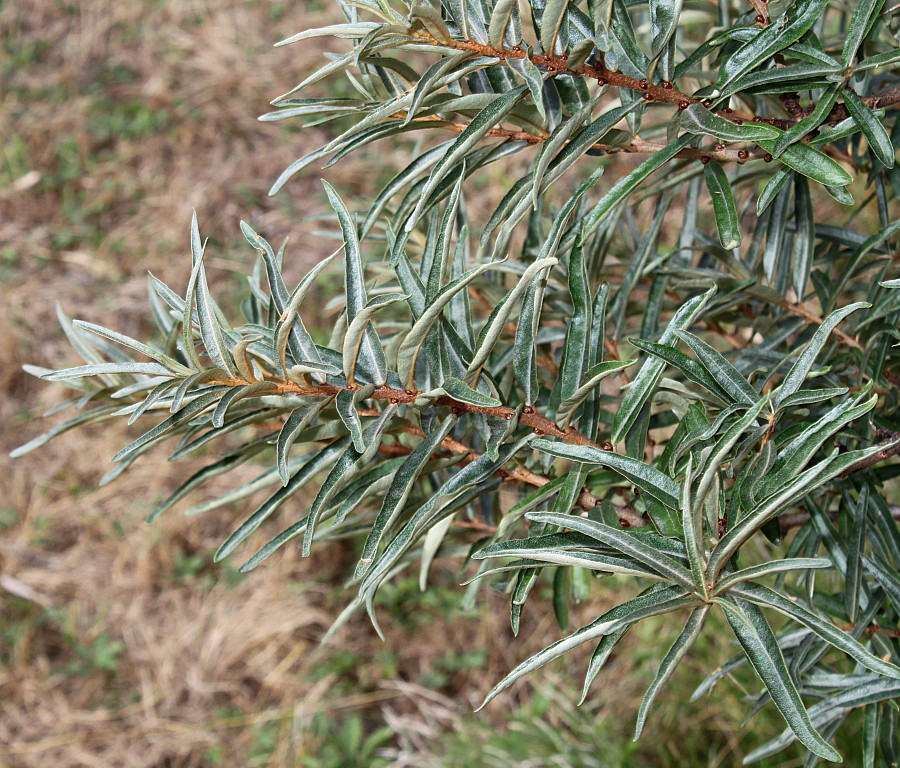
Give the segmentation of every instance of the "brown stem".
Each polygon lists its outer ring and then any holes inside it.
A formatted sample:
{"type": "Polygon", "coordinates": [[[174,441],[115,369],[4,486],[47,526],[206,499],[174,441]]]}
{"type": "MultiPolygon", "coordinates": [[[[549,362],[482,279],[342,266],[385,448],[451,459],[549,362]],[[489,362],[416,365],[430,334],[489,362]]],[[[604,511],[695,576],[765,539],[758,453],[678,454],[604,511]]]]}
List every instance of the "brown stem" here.
{"type": "Polygon", "coordinates": [[[886,429],[881,429],[876,432],[876,439],[882,442],[894,443],[887,446],[883,449],[865,458],[861,459],[848,467],[840,476],[845,477],[853,473],[860,471],[891,457],[900,454],[900,432],[886,429]]]}

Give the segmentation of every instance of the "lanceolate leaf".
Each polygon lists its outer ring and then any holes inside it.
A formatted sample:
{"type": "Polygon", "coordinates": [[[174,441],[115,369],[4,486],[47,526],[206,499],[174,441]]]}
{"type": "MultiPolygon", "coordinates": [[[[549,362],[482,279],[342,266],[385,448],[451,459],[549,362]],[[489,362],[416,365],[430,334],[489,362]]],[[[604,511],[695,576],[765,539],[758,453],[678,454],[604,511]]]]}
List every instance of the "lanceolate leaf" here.
{"type": "MultiPolygon", "coordinates": [[[[665,363],[656,357],[646,360],[625,394],[622,398],[614,420],[612,440],[615,444],[623,439],[636,420],[641,409],[648,400],[662,373],[665,363]]],[[[716,289],[712,288],[703,295],[695,297],[687,302],[677,311],[660,339],[660,344],[669,344],[675,339],[675,331],[688,328],[716,289]]]]}
{"type": "Polygon", "coordinates": [[[895,159],[895,148],[882,123],[869,108],[853,91],[848,89],[842,92],[844,103],[851,115],[859,125],[877,158],[886,168],[893,168],[895,159]]]}
{"type": "Polygon", "coordinates": [[[515,682],[531,672],[583,643],[605,635],[610,635],[642,619],[650,616],[668,613],[693,603],[694,599],[686,595],[680,588],[672,586],[658,590],[649,590],[643,594],[624,603],[563,639],[552,644],[519,665],[489,692],[481,706],[483,707],[497,695],[515,682]]]}
{"type": "Polygon", "coordinates": [[[777,707],[797,737],[811,752],[825,759],[840,762],[840,754],[824,740],[814,727],[792,680],[775,636],[760,610],[751,604],[722,601],[721,605],[736,636],[757,674],[763,682],[777,707]]]}
{"type": "Polygon", "coordinates": [[[732,250],[740,245],[741,238],[738,215],[731,185],[723,169],[717,162],[711,161],[704,166],[706,184],[712,200],[714,213],[720,241],[726,250],[732,250]]]}
{"type": "Polygon", "coordinates": [[[745,582],[730,588],[729,593],[734,596],[761,606],[772,608],[803,624],[829,643],[850,656],[864,667],[884,676],[900,679],[900,667],[883,660],[868,651],[848,633],[836,627],[805,608],[797,601],[786,598],[770,588],[751,582],[745,582]]]}
{"type": "Polygon", "coordinates": [[[659,692],[674,672],[676,667],[693,645],[702,630],[708,606],[703,606],[693,610],[688,619],[683,629],[670,648],[660,665],[653,681],[643,697],[637,718],[634,737],[635,741],[639,738],[651,706],[659,692]]]}

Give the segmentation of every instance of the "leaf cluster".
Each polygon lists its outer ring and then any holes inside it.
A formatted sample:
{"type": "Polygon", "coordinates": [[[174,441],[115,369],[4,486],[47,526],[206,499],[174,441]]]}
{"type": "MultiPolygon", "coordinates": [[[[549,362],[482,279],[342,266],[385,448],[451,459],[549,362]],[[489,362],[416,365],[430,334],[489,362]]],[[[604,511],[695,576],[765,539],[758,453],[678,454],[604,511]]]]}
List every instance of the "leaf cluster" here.
{"type": "Polygon", "coordinates": [[[192,455],[217,441],[225,447],[154,510],[154,519],[211,478],[249,462],[262,468],[256,478],[187,511],[198,514],[268,491],[220,547],[216,559],[244,550],[254,531],[281,512],[282,529],[249,555],[241,569],[249,571],[290,541],[306,556],[319,540],[351,536],[364,542],[352,578],[358,592],[335,626],[361,608],[376,622],[373,600],[380,586],[408,568],[417,568],[424,589],[435,557],[458,557],[471,571],[463,601],[470,606],[485,584],[508,594],[514,632],[536,584],[549,580],[557,622],[567,630],[569,606],[612,575],[634,586],[635,595],[521,663],[486,698],[584,642],[594,644],[583,695],[630,627],[668,613],[683,627],[663,657],[637,715],[636,737],[642,732],[652,703],[716,611],[726,618],[740,652],[699,684],[697,697],[742,663],[761,679],[750,713],[772,702],[787,722],[786,732],[748,757],[760,760],[798,739],[816,759],[841,760],[828,741],[854,709],[864,709],[863,764],[897,761],[897,706],[900,689],[900,511],[896,504],[900,296],[896,262],[899,122],[898,25],[882,1],[687,4],[677,0],[445,0],[441,5],[393,0],[337,0],[343,23],[298,33],[284,44],[327,35],[343,41],[322,67],[278,99],[263,120],[303,119],[308,126],[334,122],[334,139],[293,163],[274,184],[273,193],[314,162],[328,166],[378,141],[420,131],[421,142],[404,142],[409,158],[363,211],[354,211],[336,190],[324,184],[342,246],[289,290],[281,273],[285,256],[246,223],[241,228],[256,256],[239,322],[231,321],[209,292],[197,219],[191,226],[191,272],[183,295],[150,276],[150,303],[161,341],[152,346],[96,325],[59,318],[83,365],[56,371],[27,370],[77,391],[66,404],[77,414],[17,451],[22,454],[57,434],[89,422],[158,417],[153,426],[117,453],[106,483],[162,441],[174,441],[171,459],[192,455]],[[327,343],[318,343],[304,324],[310,287],[342,259],[344,283],[338,319],[327,343]],[[515,179],[489,209],[467,205],[469,181],[499,162],[515,179]],[[346,78],[352,96],[314,95],[336,77],[346,78]]]}

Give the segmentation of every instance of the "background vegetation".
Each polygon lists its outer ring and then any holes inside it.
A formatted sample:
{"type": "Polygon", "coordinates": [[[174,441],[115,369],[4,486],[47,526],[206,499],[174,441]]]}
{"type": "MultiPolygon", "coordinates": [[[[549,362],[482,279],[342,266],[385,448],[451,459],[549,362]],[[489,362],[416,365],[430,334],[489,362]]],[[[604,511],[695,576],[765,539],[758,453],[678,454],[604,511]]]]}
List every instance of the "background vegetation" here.
{"type": "MultiPolygon", "coordinates": [[[[678,671],[687,689],[660,703],[654,740],[631,746],[632,718],[658,654],[642,650],[654,633],[670,631],[662,621],[644,626],[624,643],[603,687],[582,712],[569,712],[570,677],[561,666],[542,676],[536,696],[524,685],[479,720],[466,714],[484,692],[484,681],[498,679],[520,659],[558,636],[548,612],[526,614],[518,640],[509,632],[500,595],[473,615],[459,615],[453,568],[438,574],[438,589],[421,595],[412,579],[390,584],[380,595],[388,636],[415,638],[382,646],[364,620],[350,625],[323,651],[315,645],[343,601],[338,590],[354,549],[332,546],[301,562],[292,551],[281,552],[248,579],[210,557],[234,525],[234,514],[163,518],[150,530],[140,524],[150,508],[196,467],[139,463],[129,473],[128,484],[96,488],[104,461],[127,440],[124,428],[71,433],[3,471],[11,483],[0,504],[0,761],[18,765],[442,765],[517,764],[604,765],[729,764],[783,727],[776,714],[762,713],[752,735],[739,736],[741,685],[728,685],[714,704],[676,705],[708,663],[678,671]],[[572,737],[561,739],[552,727],[561,725],[572,737]]],[[[291,159],[326,141],[327,129],[256,123],[269,98],[282,90],[286,71],[302,77],[319,55],[316,43],[272,51],[270,41],[332,20],[330,6],[269,3],[219,4],[141,3],[69,5],[25,1],[0,9],[7,93],[0,114],[3,143],[0,235],[3,303],[10,332],[1,338],[3,447],[12,448],[41,429],[31,420],[63,399],[63,392],[26,384],[20,363],[64,357],[52,304],[141,337],[146,268],[180,285],[185,258],[165,260],[182,251],[189,207],[196,207],[206,232],[236,237],[213,245],[217,295],[229,294],[246,262],[246,246],[238,242],[237,218],[247,218],[261,232],[295,233],[289,269],[298,276],[333,249],[299,222],[328,210],[315,170],[292,184],[290,195],[266,199],[267,185],[291,159]]],[[[382,182],[359,157],[326,172],[344,193],[367,197],[382,182]]],[[[705,639],[694,655],[703,661],[730,656],[729,642],[705,639]]],[[[485,196],[509,185],[500,168],[487,172],[485,196]]],[[[788,752],[771,764],[788,764],[798,756],[788,752]]],[[[603,606],[582,606],[585,619],[603,606]]]]}

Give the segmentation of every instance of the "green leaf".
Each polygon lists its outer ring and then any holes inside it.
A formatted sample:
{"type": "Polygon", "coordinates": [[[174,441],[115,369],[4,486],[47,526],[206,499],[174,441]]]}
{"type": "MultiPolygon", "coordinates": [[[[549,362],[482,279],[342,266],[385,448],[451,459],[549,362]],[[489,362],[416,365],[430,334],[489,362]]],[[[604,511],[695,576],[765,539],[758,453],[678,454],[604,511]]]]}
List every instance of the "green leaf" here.
{"type": "MultiPolygon", "coordinates": [[[[778,158],[785,166],[824,185],[841,186],[849,184],[853,181],[853,177],[837,162],[818,150],[803,142],[797,142],[787,147],[778,158]]],[[[768,140],[759,140],[758,145],[768,152],[774,154],[775,142],[768,140]]]]}
{"type": "Polygon", "coordinates": [[[467,271],[443,287],[424,309],[398,348],[397,357],[397,370],[400,380],[410,389],[414,388],[413,376],[418,352],[432,328],[454,297],[462,291],[474,280],[486,271],[497,266],[497,262],[490,262],[467,271]]]}
{"type": "MultiPolygon", "coordinates": [[[[330,184],[322,180],[330,203],[337,214],[344,242],[345,256],[345,277],[346,311],[348,324],[352,324],[357,315],[362,312],[367,303],[359,241],[355,222],[343,201],[330,184]]],[[[366,327],[358,352],[358,357],[367,373],[374,377],[374,383],[379,386],[384,384],[386,379],[386,366],[382,346],[374,329],[369,323],[366,327]]]]}
{"type": "Polygon", "coordinates": [[[760,606],[772,608],[807,627],[828,643],[845,653],[866,668],[881,675],[900,680],[900,667],[884,660],[868,651],[854,638],[848,633],[842,630],[803,607],[797,600],[790,599],[765,586],[751,582],[746,582],[729,588],[729,594],[760,606]]]}
{"type": "Polygon", "coordinates": [[[792,126],[783,132],[781,136],[777,139],[771,152],[776,157],[780,157],[788,147],[801,139],[820,125],[830,112],[844,83],[835,83],[822,94],[810,112],[792,126]]]}
{"type": "MultiPolygon", "coordinates": [[[[289,499],[326,468],[335,462],[350,444],[349,438],[341,438],[315,452],[304,456],[302,465],[293,474],[286,485],[279,488],[268,498],[237,527],[222,544],[214,555],[214,561],[219,562],[230,554],[245,540],[267,519],[289,499]]],[[[305,525],[306,516],[302,518],[305,525]]],[[[267,544],[261,551],[266,550],[267,544]]],[[[275,549],[269,549],[269,553],[275,549]]]]}
{"type": "Polygon", "coordinates": [[[444,380],[440,388],[450,397],[455,400],[480,407],[490,408],[503,406],[501,402],[495,398],[481,393],[471,388],[464,382],[458,379],[450,377],[444,380]]]}
{"type": "Polygon", "coordinates": [[[735,80],[778,52],[801,38],[820,17],[828,4],[828,0],[811,0],[807,2],[795,3],[771,24],[765,27],[727,59],[721,68],[716,87],[721,89],[727,82],[735,80]]]}
{"type": "Polygon", "coordinates": [[[287,457],[297,437],[317,416],[322,410],[333,402],[333,398],[328,397],[321,399],[313,404],[296,408],[291,412],[279,432],[276,444],[276,463],[283,486],[287,485],[289,480],[287,457]]]}
{"type": "Polygon", "coordinates": [[[841,755],[823,739],[814,727],[792,680],[777,640],[761,611],[753,604],[720,601],[721,605],[734,632],[756,673],[764,683],[768,692],[789,726],[806,748],[821,758],[842,763],[841,755]]]}
{"type": "Polygon", "coordinates": [[[856,302],[833,312],[826,317],[816,331],[808,344],[783,380],[775,398],[776,407],[787,397],[799,391],[809,374],[815,361],[828,339],[832,331],[843,319],[859,309],[871,307],[868,302],[856,302]]]}
{"type": "Polygon", "coordinates": [[[633,458],[591,446],[576,445],[540,439],[532,442],[533,447],[548,454],[582,463],[603,466],[625,477],[638,488],[672,509],[679,509],[681,489],[679,483],[648,464],[633,458]]]}
{"type": "MultiPolygon", "coordinates": [[[[567,12],[568,0],[546,0],[543,9],[539,33],[542,47],[546,55],[554,55],[559,33],[567,12]]],[[[565,48],[564,42],[561,48],[565,48]]]]}
{"type": "Polygon", "coordinates": [[[374,388],[372,384],[356,390],[350,389],[342,389],[335,395],[335,406],[341,420],[348,430],[356,450],[361,453],[366,450],[366,443],[363,437],[363,430],[359,413],[356,404],[372,395],[374,388]]]}
{"type": "Polygon", "coordinates": [[[634,559],[667,578],[689,590],[694,589],[691,573],[675,559],[659,551],[624,531],[590,519],[554,512],[530,512],[525,517],[536,522],[561,526],[583,533],[634,559]]]}
{"type": "Polygon", "coordinates": [[[367,536],[360,559],[353,578],[358,580],[370,568],[384,534],[397,519],[402,511],[412,491],[414,484],[427,461],[449,433],[456,422],[456,418],[451,416],[427,434],[423,439],[407,457],[396,473],[384,498],[379,512],[367,536]]]}
{"type": "Polygon", "coordinates": [[[353,385],[357,361],[367,330],[371,327],[369,324],[371,319],[378,310],[395,303],[409,299],[408,295],[393,293],[389,294],[382,294],[372,298],[366,304],[356,315],[349,325],[344,337],[342,352],[343,371],[349,385],[353,385]]]}
{"type": "MultiPolygon", "coordinates": [[[[614,419],[612,439],[613,443],[619,443],[631,428],[644,405],[649,399],[661,375],[665,364],[663,360],[652,358],[645,361],[621,400],[614,419]]],[[[686,302],[675,314],[660,339],[661,344],[671,344],[675,337],[675,332],[689,327],[702,310],[708,300],[716,290],[714,286],[704,294],[695,297],[686,302]]],[[[676,504],[672,509],[677,509],[677,494],[676,504]]]]}
{"type": "Polygon", "coordinates": [[[602,381],[612,374],[617,373],[634,364],[636,360],[627,360],[625,361],[610,361],[600,362],[585,372],[583,383],[561,402],[556,412],[556,422],[561,427],[568,423],[572,414],[575,410],[602,381]]]}
{"type": "Polygon", "coordinates": [[[125,363],[101,363],[74,367],[41,374],[41,378],[50,381],[62,381],[108,374],[127,374],[172,377],[173,373],[166,366],[156,363],[146,363],[129,362],[125,363]]]}
{"type": "Polygon", "coordinates": [[[704,167],[704,174],[706,183],[713,205],[713,209],[720,241],[726,250],[732,250],[740,245],[741,239],[740,225],[735,201],[730,181],[719,163],[713,161],[708,163],[704,167]]]}
{"type": "Polygon", "coordinates": [[[700,338],[689,332],[681,330],[676,330],[675,335],[687,344],[690,349],[696,354],[700,362],[721,389],[732,394],[732,399],[744,405],[751,405],[759,401],[759,395],[742,374],[720,353],[700,338]]]}
{"type": "Polygon", "coordinates": [[[680,662],[693,645],[702,630],[708,607],[704,605],[692,611],[683,629],[672,645],[663,659],[657,671],[656,676],[644,695],[639,709],[634,737],[635,742],[640,737],[647,715],[652,704],[659,692],[671,676],[680,662]]]}
{"type": "Polygon", "coordinates": [[[552,660],[561,656],[570,650],[584,643],[599,637],[612,634],[648,616],[664,614],[695,603],[695,598],[686,595],[682,589],[675,587],[668,587],[657,590],[650,590],[620,605],[568,636],[552,644],[516,667],[487,694],[479,710],[500,693],[521,678],[552,660]]]}
{"type": "Polygon", "coordinates": [[[679,124],[681,128],[693,134],[710,135],[722,142],[739,142],[777,139],[782,133],[779,129],[766,123],[751,121],[744,122],[739,125],[723,117],[717,115],[699,103],[694,103],[680,113],[679,124]]]}
{"type": "Polygon", "coordinates": [[[830,559],[824,558],[807,558],[788,558],[769,562],[750,567],[731,573],[719,580],[712,593],[716,595],[726,591],[732,587],[746,581],[756,579],[771,574],[794,570],[821,569],[826,569],[834,567],[830,559]]]}
{"type": "Polygon", "coordinates": [[[489,25],[488,38],[491,46],[497,50],[502,50],[505,48],[504,41],[506,31],[513,13],[517,10],[518,0],[497,0],[491,13],[489,25]]]}
{"type": "Polygon", "coordinates": [[[191,370],[163,352],[124,335],[95,324],[78,320],[72,320],[73,325],[112,341],[116,342],[152,359],[164,366],[173,374],[180,376],[191,374],[191,370]]]}
{"type": "Polygon", "coordinates": [[[480,110],[450,146],[445,154],[436,164],[422,190],[417,206],[405,225],[406,231],[412,231],[424,212],[426,202],[433,191],[450,170],[460,162],[465,154],[484,138],[485,134],[508,114],[516,105],[526,90],[525,86],[519,86],[505,94],[498,96],[487,106],[480,110]]]}
{"type": "Polygon", "coordinates": [[[862,42],[871,26],[871,23],[881,10],[885,0],[861,0],[855,4],[853,13],[845,36],[841,59],[841,66],[846,68],[851,65],[862,42]]]}
{"type": "Polygon", "coordinates": [[[860,127],[876,157],[886,168],[893,168],[895,160],[895,149],[887,132],[879,119],[875,116],[870,108],[852,91],[848,89],[842,92],[845,106],[860,127]]]}
{"type": "Polygon", "coordinates": [[[664,165],[689,143],[692,138],[689,134],[672,142],[642,162],[634,169],[616,182],[607,192],[587,213],[584,218],[583,232],[585,236],[593,231],[615,206],[629,196],[632,191],[652,173],[664,165]]]}

